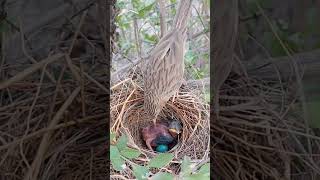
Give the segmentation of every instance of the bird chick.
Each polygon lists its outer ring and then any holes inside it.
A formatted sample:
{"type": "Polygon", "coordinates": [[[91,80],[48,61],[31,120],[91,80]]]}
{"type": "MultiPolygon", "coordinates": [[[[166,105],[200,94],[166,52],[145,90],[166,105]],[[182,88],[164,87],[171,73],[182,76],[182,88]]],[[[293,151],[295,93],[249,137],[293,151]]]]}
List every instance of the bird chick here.
{"type": "Polygon", "coordinates": [[[170,133],[174,138],[182,132],[182,126],[180,121],[176,120],[171,120],[173,121],[170,121],[169,125],[168,129],[169,127],[169,131],[170,133]]]}
{"type": "Polygon", "coordinates": [[[166,146],[173,142],[178,135],[181,131],[181,124],[177,123],[179,122],[171,121],[168,126],[166,124],[162,123],[160,123],[152,124],[142,129],[142,134],[144,142],[145,141],[148,148],[153,151],[154,149],[154,147],[156,147],[160,145],[166,145],[166,146]]]}

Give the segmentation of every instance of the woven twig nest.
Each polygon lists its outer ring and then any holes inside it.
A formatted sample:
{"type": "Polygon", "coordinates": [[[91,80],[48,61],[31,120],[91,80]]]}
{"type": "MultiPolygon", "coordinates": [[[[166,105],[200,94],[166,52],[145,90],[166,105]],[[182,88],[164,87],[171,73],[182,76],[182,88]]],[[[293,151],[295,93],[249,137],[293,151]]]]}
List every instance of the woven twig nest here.
{"type": "MultiPolygon", "coordinates": [[[[163,121],[169,116],[173,116],[177,119],[180,120],[183,126],[183,132],[179,138],[179,142],[168,152],[174,152],[177,158],[179,159],[186,155],[194,159],[203,159],[205,156],[208,157],[209,149],[209,126],[208,105],[201,101],[199,94],[185,86],[180,88],[178,96],[171,98],[159,116],[158,121],[163,121]]],[[[152,123],[153,122],[147,120],[143,105],[144,97],[143,84],[140,72],[133,70],[127,77],[127,78],[119,82],[112,87],[111,102],[111,131],[118,133],[116,134],[126,133],[132,146],[137,148],[144,152],[149,152],[142,137],[141,130],[144,127],[152,123]]]]}

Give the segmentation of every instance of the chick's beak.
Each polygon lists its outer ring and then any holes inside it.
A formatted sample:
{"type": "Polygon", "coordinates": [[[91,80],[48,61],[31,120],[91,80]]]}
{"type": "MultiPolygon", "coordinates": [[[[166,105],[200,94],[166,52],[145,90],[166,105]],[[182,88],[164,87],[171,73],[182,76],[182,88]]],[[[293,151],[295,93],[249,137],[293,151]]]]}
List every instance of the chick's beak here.
{"type": "Polygon", "coordinates": [[[171,128],[168,130],[173,133],[180,134],[181,132],[175,129],[171,128]]]}

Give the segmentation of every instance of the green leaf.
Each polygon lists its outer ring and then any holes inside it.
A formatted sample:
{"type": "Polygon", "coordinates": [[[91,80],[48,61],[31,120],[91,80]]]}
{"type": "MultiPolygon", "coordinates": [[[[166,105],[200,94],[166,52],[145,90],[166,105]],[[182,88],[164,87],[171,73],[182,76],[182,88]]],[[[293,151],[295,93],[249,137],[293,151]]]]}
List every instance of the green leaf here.
{"type": "Polygon", "coordinates": [[[210,165],[211,164],[207,163],[201,167],[198,172],[198,173],[203,174],[210,174],[210,165]]]}
{"type": "Polygon", "coordinates": [[[210,92],[206,92],[205,95],[205,102],[210,103],[210,92]]]}
{"type": "Polygon", "coordinates": [[[127,147],[128,138],[127,137],[124,133],[118,140],[117,144],[116,145],[117,147],[120,151],[127,147]]]}
{"type": "Polygon", "coordinates": [[[191,173],[191,161],[190,157],[186,156],[185,155],[181,165],[181,172],[183,175],[187,175],[191,173]]]}
{"type": "Polygon", "coordinates": [[[133,165],[133,173],[136,178],[136,179],[141,180],[146,180],[149,172],[149,169],[146,167],[145,166],[133,165]]]}
{"type": "Polygon", "coordinates": [[[208,7],[210,7],[210,2],[212,1],[208,0],[205,0],[205,5],[208,7]]]}
{"type": "Polygon", "coordinates": [[[209,176],[205,174],[191,174],[193,175],[186,176],[182,179],[186,180],[210,180],[210,174],[209,176]]]}
{"type": "Polygon", "coordinates": [[[124,17],[124,16],[128,16],[128,13],[124,14],[126,15],[118,15],[116,18],[116,24],[120,29],[124,29],[124,30],[130,27],[130,22],[125,18],[124,17]]]}
{"type": "MultiPolygon", "coordinates": [[[[6,22],[1,20],[0,23],[0,32],[8,32],[10,29],[10,25],[6,22]]],[[[11,18],[7,19],[11,22],[15,22],[15,20],[11,18]]]]}
{"type": "Polygon", "coordinates": [[[266,0],[247,0],[247,6],[249,10],[250,12],[251,10],[251,13],[257,12],[258,11],[257,4],[258,3],[261,7],[262,8],[267,8],[273,5],[271,4],[270,3],[270,2],[266,0]]]}
{"type": "Polygon", "coordinates": [[[198,172],[199,173],[193,174],[189,174],[185,175],[183,179],[186,180],[209,180],[210,178],[210,163],[207,163],[201,167],[198,172]]]}
{"type": "Polygon", "coordinates": [[[185,60],[187,63],[194,64],[195,63],[196,55],[191,51],[187,51],[185,54],[185,60]]]}
{"type": "Polygon", "coordinates": [[[134,8],[140,7],[138,6],[141,4],[140,0],[132,0],[132,4],[134,8]]]}
{"type": "Polygon", "coordinates": [[[317,24],[316,26],[317,19],[316,21],[317,17],[317,7],[310,7],[310,8],[307,12],[307,26],[309,33],[312,32],[317,32],[317,24]]]}
{"type": "MultiPolygon", "coordinates": [[[[284,49],[282,47],[278,39],[274,36],[273,32],[271,32],[267,31],[269,32],[264,32],[263,36],[264,36],[263,38],[265,42],[264,42],[268,48],[270,48],[272,56],[274,56],[274,57],[286,55],[286,53],[284,49]]],[[[285,39],[281,35],[279,32],[278,34],[284,43],[286,43],[285,39]]]]}
{"type": "Polygon", "coordinates": [[[141,18],[145,17],[146,14],[152,10],[154,5],[155,5],[155,1],[154,3],[150,3],[152,4],[146,6],[140,10],[138,12],[138,17],[141,18]]]}
{"type": "Polygon", "coordinates": [[[124,147],[124,149],[120,151],[121,155],[129,159],[131,159],[139,157],[141,153],[138,150],[126,147],[125,149],[124,147]]]}
{"type": "Polygon", "coordinates": [[[161,168],[165,166],[170,163],[173,158],[173,154],[169,153],[164,153],[157,155],[157,156],[150,160],[149,165],[149,167],[160,168],[161,168]]]}
{"type": "Polygon", "coordinates": [[[158,173],[151,178],[153,180],[173,180],[174,178],[175,177],[171,174],[163,172],[160,172],[158,173]]]}
{"type": "Polygon", "coordinates": [[[115,170],[120,171],[124,169],[125,165],[125,161],[121,158],[120,153],[117,147],[111,145],[110,148],[110,157],[111,163],[112,165],[115,170]]]}
{"type": "Polygon", "coordinates": [[[116,134],[114,132],[110,132],[110,143],[116,140],[115,137],[116,139],[116,134]]]}
{"type": "Polygon", "coordinates": [[[306,105],[308,116],[310,122],[310,126],[313,128],[320,128],[320,114],[319,109],[320,105],[320,101],[312,100],[313,101],[306,102],[306,105]]]}
{"type": "Polygon", "coordinates": [[[146,33],[144,35],[145,40],[146,40],[154,44],[156,44],[158,40],[157,36],[155,35],[150,35],[146,33]]]}
{"type": "Polygon", "coordinates": [[[119,2],[121,1],[117,1],[116,6],[117,8],[121,9],[125,8],[126,4],[124,1],[119,2]]]}

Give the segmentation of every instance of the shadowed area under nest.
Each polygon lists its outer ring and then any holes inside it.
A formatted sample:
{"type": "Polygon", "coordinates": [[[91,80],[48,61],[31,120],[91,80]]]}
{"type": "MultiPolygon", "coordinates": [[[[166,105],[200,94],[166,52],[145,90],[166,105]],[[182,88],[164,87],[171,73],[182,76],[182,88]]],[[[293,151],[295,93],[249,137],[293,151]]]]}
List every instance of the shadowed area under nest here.
{"type": "MultiPolygon", "coordinates": [[[[186,155],[188,155],[195,159],[201,159],[209,155],[209,122],[208,109],[209,105],[204,103],[199,99],[199,95],[194,91],[192,91],[185,86],[180,88],[179,93],[174,100],[170,98],[163,110],[159,115],[157,119],[157,123],[165,120],[169,117],[173,116],[180,121],[183,128],[176,146],[171,151],[169,148],[169,152],[174,152],[177,154],[177,158],[181,158],[186,155]]],[[[145,111],[143,106],[144,100],[144,94],[141,74],[134,68],[128,76],[128,78],[120,82],[112,87],[111,102],[111,131],[115,132],[119,135],[121,133],[126,133],[129,138],[129,145],[135,147],[145,153],[152,154],[148,149],[142,137],[142,128],[153,124],[151,119],[145,118],[148,116],[145,111]]]]}

